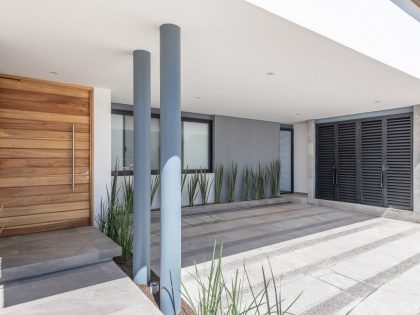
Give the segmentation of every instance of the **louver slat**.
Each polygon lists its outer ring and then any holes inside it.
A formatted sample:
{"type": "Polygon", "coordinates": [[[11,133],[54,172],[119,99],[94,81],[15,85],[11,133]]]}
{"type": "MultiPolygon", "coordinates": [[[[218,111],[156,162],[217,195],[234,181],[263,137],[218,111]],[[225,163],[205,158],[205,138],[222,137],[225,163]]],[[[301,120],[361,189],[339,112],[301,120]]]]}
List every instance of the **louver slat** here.
{"type": "Polygon", "coordinates": [[[411,116],[404,116],[402,117],[388,118],[386,121],[386,156],[387,164],[386,181],[387,185],[386,198],[386,206],[402,209],[412,209],[412,193],[412,175],[412,121],[411,116]]]}
{"type": "Polygon", "coordinates": [[[335,129],[334,125],[323,125],[318,127],[317,138],[317,153],[316,176],[316,197],[320,199],[335,200],[335,186],[333,182],[334,171],[335,161],[335,129]]]}
{"type": "Polygon", "coordinates": [[[361,191],[361,203],[363,204],[379,206],[383,206],[383,192],[381,176],[382,176],[383,152],[382,127],[382,119],[361,121],[360,125],[360,169],[361,179],[360,183],[361,191]]]}
{"type": "Polygon", "coordinates": [[[337,185],[337,200],[345,202],[357,202],[357,179],[356,136],[356,122],[349,122],[347,123],[339,123],[337,126],[337,177],[336,181],[337,185]]]}

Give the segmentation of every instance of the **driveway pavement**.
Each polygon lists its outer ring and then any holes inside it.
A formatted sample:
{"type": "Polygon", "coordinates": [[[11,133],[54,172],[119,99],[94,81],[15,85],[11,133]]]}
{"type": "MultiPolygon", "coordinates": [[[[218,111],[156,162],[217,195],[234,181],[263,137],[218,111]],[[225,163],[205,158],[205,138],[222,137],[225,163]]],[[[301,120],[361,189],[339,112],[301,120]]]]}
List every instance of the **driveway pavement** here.
{"type": "MultiPolygon", "coordinates": [[[[192,216],[183,218],[183,280],[191,292],[196,292],[194,283],[189,275],[193,270],[192,262],[197,261],[200,272],[205,273],[209,264],[204,263],[211,255],[213,241],[223,242],[224,249],[223,272],[227,282],[238,268],[242,273],[245,264],[254,292],[262,288],[261,266],[268,268],[268,258],[271,263],[277,281],[281,280],[283,297],[286,305],[302,292],[301,296],[291,311],[296,314],[420,314],[420,225],[412,223],[323,207],[292,204],[262,208],[192,216]]],[[[153,224],[155,242],[153,250],[155,256],[159,245],[156,241],[158,233],[158,223],[153,224]]],[[[245,300],[250,298],[250,290],[246,285],[243,289],[245,300]]],[[[156,269],[158,261],[154,255],[153,261],[156,269]]]]}

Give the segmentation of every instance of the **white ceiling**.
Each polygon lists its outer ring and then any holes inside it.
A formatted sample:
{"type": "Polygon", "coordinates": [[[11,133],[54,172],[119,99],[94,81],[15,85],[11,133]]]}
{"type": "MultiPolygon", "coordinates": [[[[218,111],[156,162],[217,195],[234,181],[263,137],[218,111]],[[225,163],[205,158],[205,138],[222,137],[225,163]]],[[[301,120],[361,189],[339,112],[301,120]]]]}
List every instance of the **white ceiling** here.
{"type": "Polygon", "coordinates": [[[335,41],[356,51],[420,79],[420,25],[418,21],[405,12],[402,8],[408,11],[408,4],[420,17],[420,9],[410,0],[353,0],[349,1],[325,0],[245,0],[283,18],[335,41]]]}
{"type": "Polygon", "coordinates": [[[260,119],[290,123],[307,119],[327,117],[420,104],[420,80],[358,53],[337,43],[241,0],[149,0],[0,0],[0,72],[107,88],[111,89],[113,102],[132,104],[132,51],[136,49],[149,50],[152,54],[152,105],[159,108],[159,25],[167,22],[178,24],[182,29],[182,109],[186,111],[260,119]],[[274,76],[265,74],[274,71],[274,76]]]}

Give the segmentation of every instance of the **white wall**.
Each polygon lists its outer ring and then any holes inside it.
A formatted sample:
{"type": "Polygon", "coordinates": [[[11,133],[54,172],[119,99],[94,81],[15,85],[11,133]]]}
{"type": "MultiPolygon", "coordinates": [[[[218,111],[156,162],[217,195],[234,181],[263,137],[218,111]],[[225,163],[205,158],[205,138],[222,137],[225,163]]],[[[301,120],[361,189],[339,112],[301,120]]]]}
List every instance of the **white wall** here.
{"type": "Polygon", "coordinates": [[[306,122],[303,122],[294,124],[294,191],[296,192],[307,193],[307,126],[306,122]]]}
{"type": "Polygon", "coordinates": [[[94,180],[94,186],[93,184],[94,194],[93,206],[94,212],[94,218],[99,213],[100,209],[101,198],[106,198],[107,185],[109,188],[111,181],[110,173],[111,175],[111,91],[108,89],[98,88],[94,88],[93,103],[94,124],[93,128],[94,138],[94,156],[93,160],[94,180]]]}
{"type": "MultiPolygon", "coordinates": [[[[246,0],[266,10],[342,44],[370,57],[409,74],[420,79],[420,64],[418,55],[420,50],[420,29],[418,21],[410,16],[391,1],[377,0],[358,0],[348,1],[326,0],[246,0]]],[[[405,2],[402,0],[392,0],[398,3],[405,2]]]]}
{"type": "MultiPolygon", "coordinates": [[[[275,122],[216,115],[213,122],[213,147],[214,165],[223,165],[226,173],[233,162],[237,163],[238,170],[236,194],[235,195],[235,201],[241,200],[242,169],[245,166],[257,168],[260,163],[264,165],[280,158],[280,123],[275,122]]],[[[228,200],[227,178],[225,175],[221,197],[224,202],[228,200]]]]}

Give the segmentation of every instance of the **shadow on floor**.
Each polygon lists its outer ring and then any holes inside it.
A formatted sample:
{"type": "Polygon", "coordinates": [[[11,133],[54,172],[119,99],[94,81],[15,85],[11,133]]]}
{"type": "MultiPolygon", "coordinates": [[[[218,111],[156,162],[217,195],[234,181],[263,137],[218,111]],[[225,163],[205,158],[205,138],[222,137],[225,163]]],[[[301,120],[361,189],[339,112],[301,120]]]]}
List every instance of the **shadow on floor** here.
{"type": "Polygon", "coordinates": [[[114,281],[125,277],[125,274],[110,262],[112,257],[121,255],[121,249],[111,240],[92,226],[5,237],[0,238],[0,309],[11,306],[63,293],[114,281]]]}
{"type": "Polygon", "coordinates": [[[7,307],[48,297],[89,287],[95,286],[100,284],[111,283],[115,281],[126,277],[124,273],[114,264],[110,263],[102,263],[74,269],[67,270],[39,276],[8,282],[3,285],[0,301],[3,299],[3,307],[7,307]]]}

